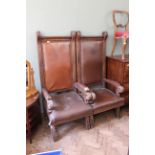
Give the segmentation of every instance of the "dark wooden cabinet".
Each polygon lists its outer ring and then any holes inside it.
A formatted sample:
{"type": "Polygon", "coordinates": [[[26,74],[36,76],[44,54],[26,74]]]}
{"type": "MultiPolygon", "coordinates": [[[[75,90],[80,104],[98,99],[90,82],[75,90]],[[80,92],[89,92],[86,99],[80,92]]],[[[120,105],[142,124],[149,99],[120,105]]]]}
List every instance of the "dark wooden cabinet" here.
{"type": "MultiPolygon", "coordinates": [[[[124,60],[121,59],[121,56],[116,56],[110,57],[112,56],[107,56],[106,59],[106,63],[107,75],[106,75],[108,79],[114,80],[120,83],[124,88],[125,89],[123,93],[121,93],[121,96],[125,98],[125,103],[129,103],[129,56],[126,56],[124,60]]],[[[108,88],[112,90],[114,90],[114,88],[109,85],[107,85],[108,88]]]]}
{"type": "Polygon", "coordinates": [[[29,139],[30,139],[30,144],[32,140],[32,138],[31,138],[32,136],[32,132],[36,127],[40,122],[41,124],[41,116],[39,102],[39,94],[36,95],[26,100],[26,134],[29,139]]]}

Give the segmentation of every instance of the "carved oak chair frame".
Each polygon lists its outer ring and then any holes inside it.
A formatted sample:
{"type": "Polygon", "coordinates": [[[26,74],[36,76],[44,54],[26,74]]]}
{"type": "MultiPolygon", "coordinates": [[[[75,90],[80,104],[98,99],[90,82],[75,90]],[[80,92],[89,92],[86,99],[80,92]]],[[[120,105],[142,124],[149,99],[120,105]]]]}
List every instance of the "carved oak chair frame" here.
{"type": "MultiPolygon", "coordinates": [[[[94,93],[90,91],[90,89],[84,85],[77,82],[76,77],[76,65],[75,60],[76,62],[75,51],[75,43],[76,33],[74,32],[71,33],[71,36],[42,36],[39,31],[37,33],[38,48],[39,62],[40,74],[42,90],[43,97],[45,101],[45,110],[49,119],[49,125],[53,139],[55,142],[58,138],[58,133],[56,129],[56,125],[57,126],[66,122],[67,122],[82,118],[85,118],[85,124],[87,129],[91,129],[90,120],[90,116],[93,115],[92,109],[88,103],[93,99],[94,99],[94,93]],[[70,41],[70,54],[72,66],[72,81],[73,85],[69,88],[58,88],[57,90],[53,90],[53,88],[49,88],[49,86],[46,81],[46,75],[47,69],[45,63],[45,55],[43,52],[43,44],[49,44],[54,42],[59,44],[56,48],[63,42],[67,41],[70,41]],[[54,99],[54,96],[50,95],[53,93],[57,94],[59,97],[60,95],[68,91],[74,92],[74,93],[77,97],[78,98],[82,98],[82,103],[84,103],[79,106],[81,107],[85,107],[87,106],[89,113],[76,116],[76,118],[70,118],[57,123],[53,115],[57,110],[56,108],[57,106],[54,99]]],[[[63,99],[64,103],[67,98],[66,95],[63,99]]],[[[63,51],[65,47],[62,46],[63,51]]],[[[75,114],[77,109],[76,110],[75,108],[75,114]]],[[[53,78],[51,75],[51,79],[53,78]]],[[[67,52],[69,51],[64,51],[67,52]]],[[[60,73],[55,73],[58,74],[60,73]]],[[[62,111],[63,113],[63,108],[62,111]]]]}
{"type": "MultiPolygon", "coordinates": [[[[94,115],[98,113],[106,111],[112,109],[116,109],[116,116],[120,118],[120,107],[124,105],[124,98],[120,97],[120,93],[124,92],[124,87],[122,86],[117,82],[106,78],[106,41],[108,36],[107,32],[103,32],[101,36],[82,36],[80,32],[77,32],[76,43],[77,66],[77,72],[78,82],[79,82],[87,86],[91,91],[95,93],[95,97],[90,104],[91,104],[93,111],[94,115]],[[104,91],[100,93],[100,97],[94,88],[96,87],[100,92],[100,90],[105,89],[107,93],[109,93],[110,99],[106,102],[110,103],[105,104],[105,99],[104,98],[106,97],[104,91]],[[106,84],[110,84],[111,85],[115,88],[114,92],[110,91],[106,86],[106,84]],[[98,102],[99,98],[100,98],[100,109],[97,109],[96,103],[98,102]]],[[[94,122],[94,118],[90,116],[90,120],[93,128],[94,122]]]]}

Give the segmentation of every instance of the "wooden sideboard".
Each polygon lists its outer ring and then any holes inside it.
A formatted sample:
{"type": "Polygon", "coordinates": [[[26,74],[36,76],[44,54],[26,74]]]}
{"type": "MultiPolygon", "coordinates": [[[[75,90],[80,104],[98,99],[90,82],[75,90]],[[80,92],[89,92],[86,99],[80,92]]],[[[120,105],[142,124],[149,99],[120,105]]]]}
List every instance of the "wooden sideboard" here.
{"type": "Polygon", "coordinates": [[[30,141],[31,144],[32,138],[32,132],[39,123],[41,123],[41,115],[39,101],[39,92],[38,94],[26,100],[26,134],[30,141]]]}
{"type": "MultiPolygon", "coordinates": [[[[106,75],[108,79],[114,80],[120,83],[124,88],[125,89],[123,93],[121,93],[121,96],[125,98],[125,103],[129,103],[129,56],[126,56],[124,60],[121,59],[121,56],[107,56],[106,59],[106,63],[107,75],[106,75]]],[[[106,86],[110,89],[113,90],[115,89],[109,85],[106,86]]]]}

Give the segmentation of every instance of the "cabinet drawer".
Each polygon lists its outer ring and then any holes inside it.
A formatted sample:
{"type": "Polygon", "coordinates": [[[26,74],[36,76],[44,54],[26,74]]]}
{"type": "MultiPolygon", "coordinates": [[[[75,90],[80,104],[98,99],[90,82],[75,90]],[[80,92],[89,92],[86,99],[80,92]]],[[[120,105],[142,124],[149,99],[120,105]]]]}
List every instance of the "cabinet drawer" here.
{"type": "Polygon", "coordinates": [[[124,63],[124,67],[123,78],[123,82],[128,83],[129,81],[129,63],[124,63]]]}

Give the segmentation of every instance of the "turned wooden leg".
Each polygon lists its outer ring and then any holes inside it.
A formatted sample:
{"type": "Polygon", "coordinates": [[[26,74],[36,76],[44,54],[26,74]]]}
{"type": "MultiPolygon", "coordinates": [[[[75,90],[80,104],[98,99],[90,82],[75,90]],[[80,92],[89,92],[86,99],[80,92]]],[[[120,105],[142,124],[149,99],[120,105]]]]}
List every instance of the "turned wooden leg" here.
{"type": "Polygon", "coordinates": [[[91,128],[93,128],[95,123],[94,122],[94,116],[93,115],[89,117],[90,121],[91,128]]]}
{"type": "Polygon", "coordinates": [[[122,60],[126,59],[125,58],[125,51],[127,44],[127,38],[125,37],[123,38],[122,49],[122,60]]]}
{"type": "Polygon", "coordinates": [[[86,129],[90,129],[91,128],[89,116],[88,116],[86,117],[85,118],[85,123],[86,129]]]}
{"type": "Polygon", "coordinates": [[[119,107],[115,109],[116,111],[116,117],[119,118],[120,118],[120,107],[119,107]]]}
{"type": "Polygon", "coordinates": [[[58,138],[58,135],[56,129],[54,125],[50,125],[51,132],[54,143],[58,138]]]}
{"type": "Polygon", "coordinates": [[[113,42],[113,44],[111,56],[115,55],[114,54],[114,53],[116,46],[117,39],[114,37],[113,42]]]}

